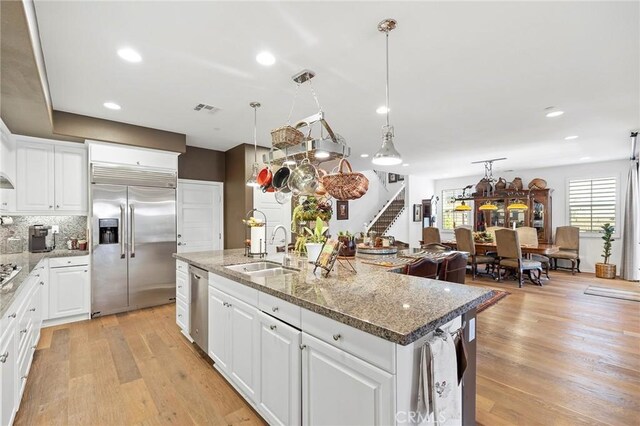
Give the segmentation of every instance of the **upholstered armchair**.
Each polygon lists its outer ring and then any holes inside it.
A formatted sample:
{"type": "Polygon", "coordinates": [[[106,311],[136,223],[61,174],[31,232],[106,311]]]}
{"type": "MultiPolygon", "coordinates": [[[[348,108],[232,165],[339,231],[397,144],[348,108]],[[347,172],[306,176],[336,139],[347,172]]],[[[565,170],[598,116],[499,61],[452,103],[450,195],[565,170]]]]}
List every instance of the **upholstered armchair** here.
{"type": "Polygon", "coordinates": [[[488,270],[490,265],[494,265],[495,258],[491,256],[481,255],[476,254],[475,245],[472,231],[470,229],[459,227],[454,230],[455,234],[457,250],[470,253],[467,259],[467,264],[471,266],[472,278],[474,281],[478,271],[478,264],[485,264],[488,270]]]}
{"type": "Polygon", "coordinates": [[[527,259],[523,259],[518,234],[515,230],[505,229],[495,231],[498,259],[498,280],[502,281],[501,269],[512,270],[516,273],[520,288],[523,284],[523,273],[527,271],[530,280],[536,284],[541,285],[540,277],[542,272],[542,267],[541,262],[527,259]],[[537,277],[532,274],[536,271],[538,272],[537,277]]]}
{"type": "Polygon", "coordinates": [[[425,227],[427,228],[423,228],[423,238],[422,245],[427,245],[432,243],[436,243],[440,244],[441,240],[439,230],[437,227],[425,227]]]}
{"type": "Polygon", "coordinates": [[[559,251],[548,256],[553,260],[553,269],[557,271],[558,265],[558,260],[567,260],[571,262],[571,271],[575,276],[575,271],[580,272],[579,239],[579,228],[572,226],[562,226],[556,228],[555,245],[559,247],[559,251]]]}
{"type": "MultiPolygon", "coordinates": [[[[532,227],[520,227],[515,230],[518,234],[520,244],[523,245],[533,247],[538,247],[538,239],[537,230],[532,227]]],[[[550,260],[549,257],[539,254],[529,254],[529,258],[532,260],[539,261],[541,264],[545,273],[547,279],[549,279],[550,260]]]]}

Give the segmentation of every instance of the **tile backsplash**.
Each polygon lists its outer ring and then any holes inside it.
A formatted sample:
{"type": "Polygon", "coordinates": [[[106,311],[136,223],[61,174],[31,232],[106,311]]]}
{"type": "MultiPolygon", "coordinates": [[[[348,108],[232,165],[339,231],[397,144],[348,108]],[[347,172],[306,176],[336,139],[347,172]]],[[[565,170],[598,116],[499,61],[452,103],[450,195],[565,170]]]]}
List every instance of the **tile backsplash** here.
{"type": "MultiPolygon", "coordinates": [[[[55,244],[57,249],[66,248],[66,240],[73,238],[86,238],[87,216],[10,216],[13,220],[13,225],[0,225],[0,252],[5,253],[7,249],[7,238],[12,237],[21,237],[24,251],[28,250],[28,234],[29,226],[36,225],[44,225],[46,226],[59,225],[59,232],[55,237],[55,244]]],[[[47,241],[49,245],[53,244],[53,236],[50,231],[47,241]]]]}

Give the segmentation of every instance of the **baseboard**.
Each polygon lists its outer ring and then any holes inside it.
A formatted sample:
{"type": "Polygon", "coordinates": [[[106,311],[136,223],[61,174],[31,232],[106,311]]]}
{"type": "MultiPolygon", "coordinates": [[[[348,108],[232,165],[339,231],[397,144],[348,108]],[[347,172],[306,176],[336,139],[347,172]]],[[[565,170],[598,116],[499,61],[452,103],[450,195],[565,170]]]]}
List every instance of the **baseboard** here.
{"type": "Polygon", "coordinates": [[[42,328],[44,328],[70,323],[87,320],[91,319],[90,314],[86,313],[87,314],[81,314],[67,317],[44,320],[42,324],[42,328]]]}

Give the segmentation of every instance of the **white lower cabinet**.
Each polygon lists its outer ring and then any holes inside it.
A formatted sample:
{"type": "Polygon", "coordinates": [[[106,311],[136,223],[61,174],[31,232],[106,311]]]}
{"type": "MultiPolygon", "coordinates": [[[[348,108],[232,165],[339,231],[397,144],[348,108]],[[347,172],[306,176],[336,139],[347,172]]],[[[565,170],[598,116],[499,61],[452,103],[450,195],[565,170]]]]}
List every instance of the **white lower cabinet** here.
{"type": "Polygon", "coordinates": [[[0,422],[4,425],[8,425],[12,423],[18,402],[17,397],[18,364],[17,355],[15,326],[12,326],[6,330],[0,342],[0,397],[1,403],[0,422]]]}
{"type": "Polygon", "coordinates": [[[34,353],[40,336],[42,304],[41,293],[42,289],[38,275],[46,261],[41,261],[20,285],[20,292],[8,308],[4,317],[0,319],[2,334],[0,341],[0,422],[2,426],[11,424],[19,407],[33,359],[34,353]]]}
{"type": "Polygon", "coordinates": [[[49,318],[53,319],[85,314],[88,314],[90,310],[90,278],[89,267],[86,265],[62,267],[49,268],[49,318]]]}
{"type": "Polygon", "coordinates": [[[259,400],[259,329],[258,310],[234,297],[221,292],[214,288],[209,288],[209,349],[210,355],[219,368],[228,376],[242,393],[254,403],[259,400]]]}
{"type": "Polygon", "coordinates": [[[386,425],[395,423],[393,399],[394,391],[394,376],[358,358],[307,334],[302,333],[302,402],[303,424],[312,425],[386,425]]]}
{"type": "Polygon", "coordinates": [[[301,425],[301,352],[300,348],[302,332],[262,312],[259,312],[260,332],[260,400],[259,409],[268,422],[273,425],[301,425]]]}
{"type": "Polygon", "coordinates": [[[180,264],[177,263],[176,274],[176,322],[181,329],[184,335],[190,338],[190,282],[187,273],[182,270],[183,268],[179,268],[180,264]]]}

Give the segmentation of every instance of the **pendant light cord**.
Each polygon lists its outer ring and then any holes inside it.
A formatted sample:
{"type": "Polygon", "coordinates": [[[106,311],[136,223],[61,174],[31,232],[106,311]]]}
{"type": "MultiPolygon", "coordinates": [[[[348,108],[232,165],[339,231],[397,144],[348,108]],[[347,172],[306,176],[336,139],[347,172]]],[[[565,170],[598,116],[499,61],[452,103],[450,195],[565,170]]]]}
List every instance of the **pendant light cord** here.
{"type": "Polygon", "coordinates": [[[254,164],[257,163],[257,106],[254,106],[254,155],[254,164]]]}
{"type": "Polygon", "coordinates": [[[389,119],[390,114],[389,103],[389,31],[386,31],[385,36],[386,34],[386,124],[388,128],[390,124],[390,117],[389,119]]]}

